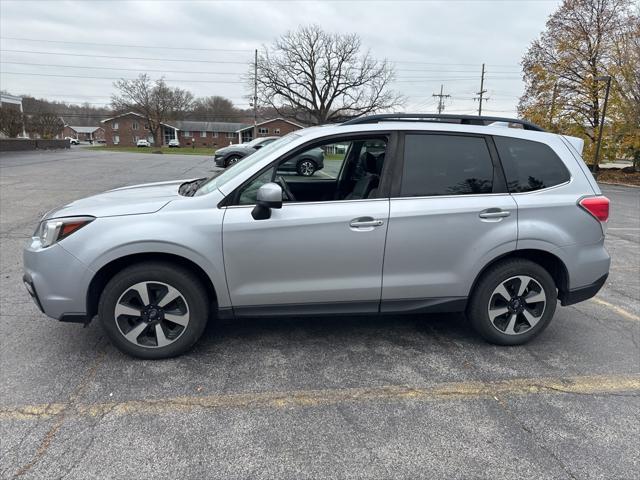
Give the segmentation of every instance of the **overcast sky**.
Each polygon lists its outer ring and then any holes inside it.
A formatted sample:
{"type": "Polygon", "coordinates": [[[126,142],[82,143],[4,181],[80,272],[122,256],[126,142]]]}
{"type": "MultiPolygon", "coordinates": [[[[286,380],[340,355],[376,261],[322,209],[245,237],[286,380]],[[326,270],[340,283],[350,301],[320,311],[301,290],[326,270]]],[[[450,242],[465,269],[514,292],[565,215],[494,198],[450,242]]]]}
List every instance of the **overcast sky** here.
{"type": "Polygon", "coordinates": [[[301,24],[316,23],[328,31],[359,34],[365,47],[377,58],[385,58],[394,63],[398,75],[393,88],[407,97],[406,111],[434,112],[438,100],[432,97],[444,83],[444,93],[452,96],[446,100],[446,113],[477,113],[477,103],[472,99],[480,86],[481,63],[487,63],[485,85],[490,99],[483,110],[486,114],[513,115],[522,89],[520,61],[529,44],[544,28],[547,17],[558,7],[560,0],[338,1],[111,1],[0,0],[0,88],[14,94],[26,94],[76,103],[108,104],[114,79],[131,78],[144,71],[155,77],[164,76],[169,84],[189,89],[196,96],[218,95],[227,97],[240,107],[248,107],[246,86],[240,75],[246,73],[255,49],[301,24]]]}

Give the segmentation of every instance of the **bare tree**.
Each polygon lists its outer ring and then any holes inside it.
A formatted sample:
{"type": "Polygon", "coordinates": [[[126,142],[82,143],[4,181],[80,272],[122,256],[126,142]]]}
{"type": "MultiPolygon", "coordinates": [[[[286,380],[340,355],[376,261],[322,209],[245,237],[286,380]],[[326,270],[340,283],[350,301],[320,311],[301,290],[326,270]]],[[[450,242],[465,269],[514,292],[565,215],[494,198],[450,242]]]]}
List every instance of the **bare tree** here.
{"type": "MultiPolygon", "coordinates": [[[[393,108],[403,103],[403,99],[390,90],[389,86],[394,77],[393,67],[385,61],[378,61],[372,58],[369,52],[361,53],[361,40],[356,34],[341,35],[324,32],[318,25],[310,25],[287,33],[281,37],[270,47],[265,46],[258,57],[257,71],[258,94],[260,103],[273,107],[280,113],[295,112],[294,118],[300,121],[317,124],[340,121],[356,116],[393,108]]],[[[249,76],[252,91],[254,79],[253,68],[249,76]]]]}
{"type": "Polygon", "coordinates": [[[29,133],[38,135],[44,139],[51,139],[63,131],[64,127],[64,123],[61,117],[54,112],[43,110],[44,111],[34,112],[26,115],[26,128],[29,133]]]}
{"type": "Polygon", "coordinates": [[[160,148],[162,138],[161,129],[162,125],[189,109],[193,101],[193,95],[188,91],[175,87],[169,87],[162,78],[153,82],[147,74],[141,74],[137,79],[127,80],[121,80],[114,83],[115,88],[119,91],[119,95],[113,95],[111,101],[114,110],[122,112],[134,112],[145,118],[148,127],[153,137],[154,145],[160,148]]]}
{"type": "Polygon", "coordinates": [[[242,117],[246,116],[241,110],[237,109],[229,99],[219,96],[211,96],[195,99],[189,116],[196,120],[230,122],[240,122],[242,117]]]}
{"type": "Polygon", "coordinates": [[[526,87],[518,108],[521,115],[552,128],[562,125],[562,129],[587,138],[587,150],[592,147],[597,135],[601,115],[604,92],[604,83],[597,80],[601,76],[608,75],[615,51],[615,41],[630,14],[631,0],[564,0],[558,10],[551,15],[541,36],[532,43],[522,61],[526,87]]]}
{"type": "Polygon", "coordinates": [[[10,138],[15,138],[23,132],[23,116],[19,109],[11,106],[0,108],[0,131],[10,138]]]}

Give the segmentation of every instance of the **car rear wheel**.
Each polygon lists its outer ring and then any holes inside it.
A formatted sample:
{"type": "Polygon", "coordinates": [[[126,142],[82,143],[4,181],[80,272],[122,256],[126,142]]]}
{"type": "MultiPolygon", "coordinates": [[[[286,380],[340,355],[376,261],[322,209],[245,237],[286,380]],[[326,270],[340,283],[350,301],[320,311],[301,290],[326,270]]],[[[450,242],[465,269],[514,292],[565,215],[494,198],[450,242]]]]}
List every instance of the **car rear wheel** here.
{"type": "Polygon", "coordinates": [[[241,158],[242,157],[238,156],[234,155],[235,156],[230,156],[226,161],[226,167],[232,166],[233,165],[237,163],[241,158]]]}
{"type": "Polygon", "coordinates": [[[186,352],[201,336],[205,328],[209,313],[207,293],[198,278],[189,271],[176,266],[157,262],[149,262],[132,266],[121,271],[110,280],[102,293],[98,309],[99,318],[105,331],[116,347],[127,354],[144,359],[156,359],[172,357],[186,352]]]}
{"type": "Polygon", "coordinates": [[[497,345],[519,345],[527,342],[539,334],[547,327],[554,315],[557,301],[557,292],[554,280],[544,268],[533,262],[522,259],[504,261],[490,268],[479,280],[468,305],[467,314],[473,327],[486,340],[497,345]]]}
{"type": "Polygon", "coordinates": [[[311,160],[307,159],[303,159],[297,163],[296,168],[297,174],[300,176],[312,176],[317,169],[315,162],[311,160]]]}

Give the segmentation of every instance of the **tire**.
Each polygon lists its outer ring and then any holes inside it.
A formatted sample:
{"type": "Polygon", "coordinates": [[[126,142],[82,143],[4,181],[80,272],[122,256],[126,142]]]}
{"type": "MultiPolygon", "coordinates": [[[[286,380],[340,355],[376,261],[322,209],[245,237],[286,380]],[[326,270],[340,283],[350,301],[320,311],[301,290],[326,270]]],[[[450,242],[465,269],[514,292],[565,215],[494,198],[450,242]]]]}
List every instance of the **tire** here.
{"type": "Polygon", "coordinates": [[[229,167],[229,166],[233,165],[239,161],[240,161],[242,157],[235,155],[233,155],[226,159],[225,164],[225,168],[229,167]]]}
{"type": "Polygon", "coordinates": [[[471,295],[467,310],[467,316],[475,330],[487,341],[494,344],[507,346],[524,344],[539,334],[547,327],[554,315],[557,302],[557,292],[555,282],[549,273],[541,266],[531,261],[523,259],[514,259],[501,262],[489,268],[481,277],[471,295]],[[511,297],[508,301],[505,296],[511,297]]]}
{"type": "Polygon", "coordinates": [[[190,271],[172,264],[157,262],[144,262],[127,268],[119,272],[108,282],[101,295],[98,307],[98,315],[103,328],[115,346],[122,351],[132,356],[144,359],[158,359],[174,357],[188,351],[202,335],[206,326],[209,314],[209,298],[206,290],[197,277],[190,271]],[[144,291],[149,299],[147,305],[143,300],[144,291]],[[127,339],[125,335],[129,335],[133,340],[127,339]],[[169,302],[162,306],[163,302],[169,302]]]}
{"type": "Polygon", "coordinates": [[[296,165],[296,171],[299,176],[304,176],[309,177],[313,175],[317,169],[317,166],[315,162],[309,159],[301,159],[296,165]]]}

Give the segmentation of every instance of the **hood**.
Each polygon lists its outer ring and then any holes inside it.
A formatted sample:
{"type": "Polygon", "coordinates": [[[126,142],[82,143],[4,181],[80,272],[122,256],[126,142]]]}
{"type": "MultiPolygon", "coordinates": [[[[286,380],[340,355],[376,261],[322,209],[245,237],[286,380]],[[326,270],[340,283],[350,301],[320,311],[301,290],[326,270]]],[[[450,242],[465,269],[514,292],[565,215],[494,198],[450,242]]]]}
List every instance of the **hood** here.
{"type": "Polygon", "coordinates": [[[43,219],[49,218],[86,215],[100,217],[153,213],[159,210],[171,201],[179,197],[181,198],[178,192],[180,185],[189,180],[180,180],[143,184],[119,188],[95,195],[77,200],[58,209],[54,209],[46,214],[43,219]]]}
{"type": "Polygon", "coordinates": [[[241,152],[247,154],[252,153],[256,151],[256,149],[242,145],[230,145],[216,150],[215,154],[224,153],[231,151],[241,152]]]}

